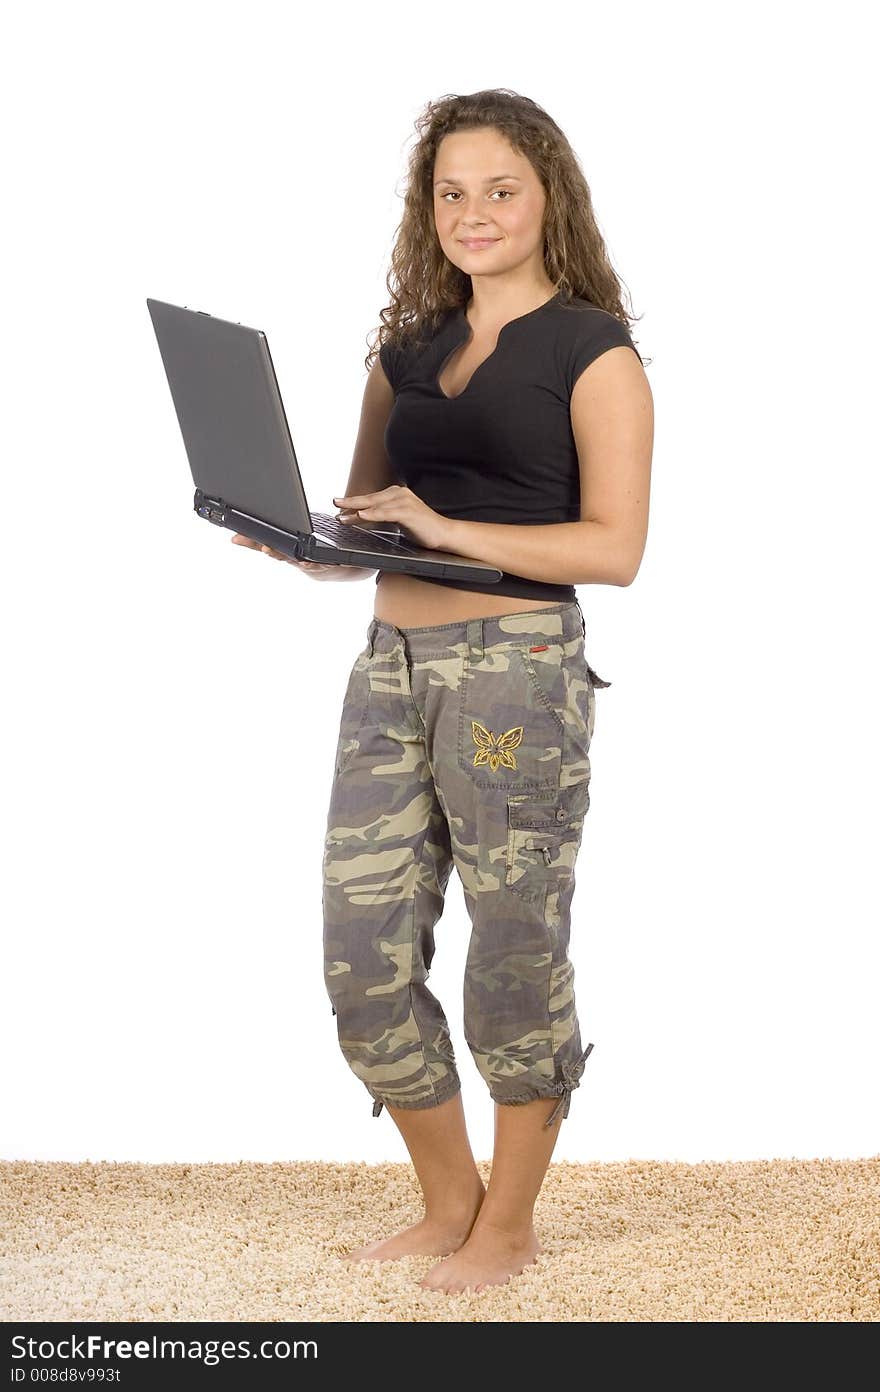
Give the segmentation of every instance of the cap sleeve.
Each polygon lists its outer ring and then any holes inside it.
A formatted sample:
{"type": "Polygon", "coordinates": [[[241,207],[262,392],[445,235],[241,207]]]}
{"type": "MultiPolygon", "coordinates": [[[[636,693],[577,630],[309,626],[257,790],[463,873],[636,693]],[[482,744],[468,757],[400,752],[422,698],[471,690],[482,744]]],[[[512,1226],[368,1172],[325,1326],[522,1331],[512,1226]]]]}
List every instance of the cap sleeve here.
{"type": "Polygon", "coordinates": [[[584,310],[581,316],[582,320],[569,356],[567,375],[567,387],[570,396],[578,379],[589,365],[608,349],[619,346],[628,346],[641,359],[626,326],[615,316],[602,309],[584,310]]]}
{"type": "Polygon", "coordinates": [[[398,372],[400,360],[400,349],[396,347],[389,341],[384,341],[379,350],[379,358],[385,375],[395,394],[398,389],[398,372]]]}

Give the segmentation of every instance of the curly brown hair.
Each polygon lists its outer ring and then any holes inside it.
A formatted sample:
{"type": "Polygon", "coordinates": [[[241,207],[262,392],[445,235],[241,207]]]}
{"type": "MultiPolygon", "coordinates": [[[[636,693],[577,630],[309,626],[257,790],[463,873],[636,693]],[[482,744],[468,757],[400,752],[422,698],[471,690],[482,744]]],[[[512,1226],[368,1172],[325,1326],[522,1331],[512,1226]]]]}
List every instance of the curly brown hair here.
{"type": "Polygon", "coordinates": [[[580,297],[616,316],[629,329],[636,317],[623,311],[621,281],[614,270],[594,214],[590,190],[577,157],[562,130],[536,101],[508,89],[488,89],[468,95],[447,95],[426,105],[414,124],[419,137],[409,156],[403,216],[397,230],[386,283],[391,303],[380,311],[381,322],[364,363],[369,370],[385,341],[396,347],[421,341],[421,331],[434,332],[446,311],[466,305],[471,295],[471,277],[449,261],[439,244],[433,214],[433,170],[441,139],[455,131],[492,127],[532,163],[547,196],[544,217],[544,262],[547,274],[564,300],[580,297]]]}

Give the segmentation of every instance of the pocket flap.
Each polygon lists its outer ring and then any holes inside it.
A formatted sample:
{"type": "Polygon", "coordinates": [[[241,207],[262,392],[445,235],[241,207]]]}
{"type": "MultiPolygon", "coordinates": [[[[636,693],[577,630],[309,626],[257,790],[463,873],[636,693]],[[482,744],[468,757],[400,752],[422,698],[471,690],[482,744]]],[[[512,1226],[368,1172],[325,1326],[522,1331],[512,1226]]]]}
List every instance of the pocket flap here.
{"type": "Polygon", "coordinates": [[[531,828],[548,830],[558,827],[565,819],[567,813],[558,799],[551,800],[543,799],[528,794],[523,796],[512,795],[508,797],[508,814],[509,826],[517,828],[531,828]]]}
{"type": "Polygon", "coordinates": [[[557,831],[576,820],[585,817],[589,804],[589,784],[586,780],[570,786],[559,788],[551,799],[536,794],[512,795],[508,796],[508,819],[510,827],[520,829],[533,829],[537,831],[557,831]]]}

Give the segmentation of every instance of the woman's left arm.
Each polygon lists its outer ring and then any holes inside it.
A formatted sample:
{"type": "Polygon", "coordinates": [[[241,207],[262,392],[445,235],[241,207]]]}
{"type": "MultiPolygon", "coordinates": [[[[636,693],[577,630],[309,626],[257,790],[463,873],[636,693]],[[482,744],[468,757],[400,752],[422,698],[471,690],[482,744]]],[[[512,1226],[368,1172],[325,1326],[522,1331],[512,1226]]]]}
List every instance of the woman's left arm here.
{"type": "Polygon", "coordinates": [[[630,347],[619,345],[604,352],[579,375],[572,393],[570,411],[580,470],[580,521],[532,526],[487,523],[449,519],[435,512],[406,487],[395,486],[378,493],[333,499],[346,507],[343,517],[367,520],[397,520],[423,545],[477,559],[523,577],[556,584],[602,583],[628,587],[638,572],[646,543],[654,424],[652,394],[642,363],[630,347]]]}

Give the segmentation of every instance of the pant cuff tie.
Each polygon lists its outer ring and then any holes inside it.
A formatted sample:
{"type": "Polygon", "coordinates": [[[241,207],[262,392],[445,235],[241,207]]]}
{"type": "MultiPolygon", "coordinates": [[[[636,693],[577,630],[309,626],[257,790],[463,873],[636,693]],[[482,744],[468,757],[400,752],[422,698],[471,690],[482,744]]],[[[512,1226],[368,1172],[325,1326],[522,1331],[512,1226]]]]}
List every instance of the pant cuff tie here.
{"type": "Polygon", "coordinates": [[[561,1108],[563,1121],[568,1115],[571,1101],[571,1092],[579,1086],[579,1080],[584,1070],[586,1060],[595,1045],[590,1042],[574,1064],[563,1063],[562,1067],[563,1079],[556,1084],[557,1091],[561,1094],[558,1102],[544,1124],[544,1129],[551,1127],[561,1108]]]}

